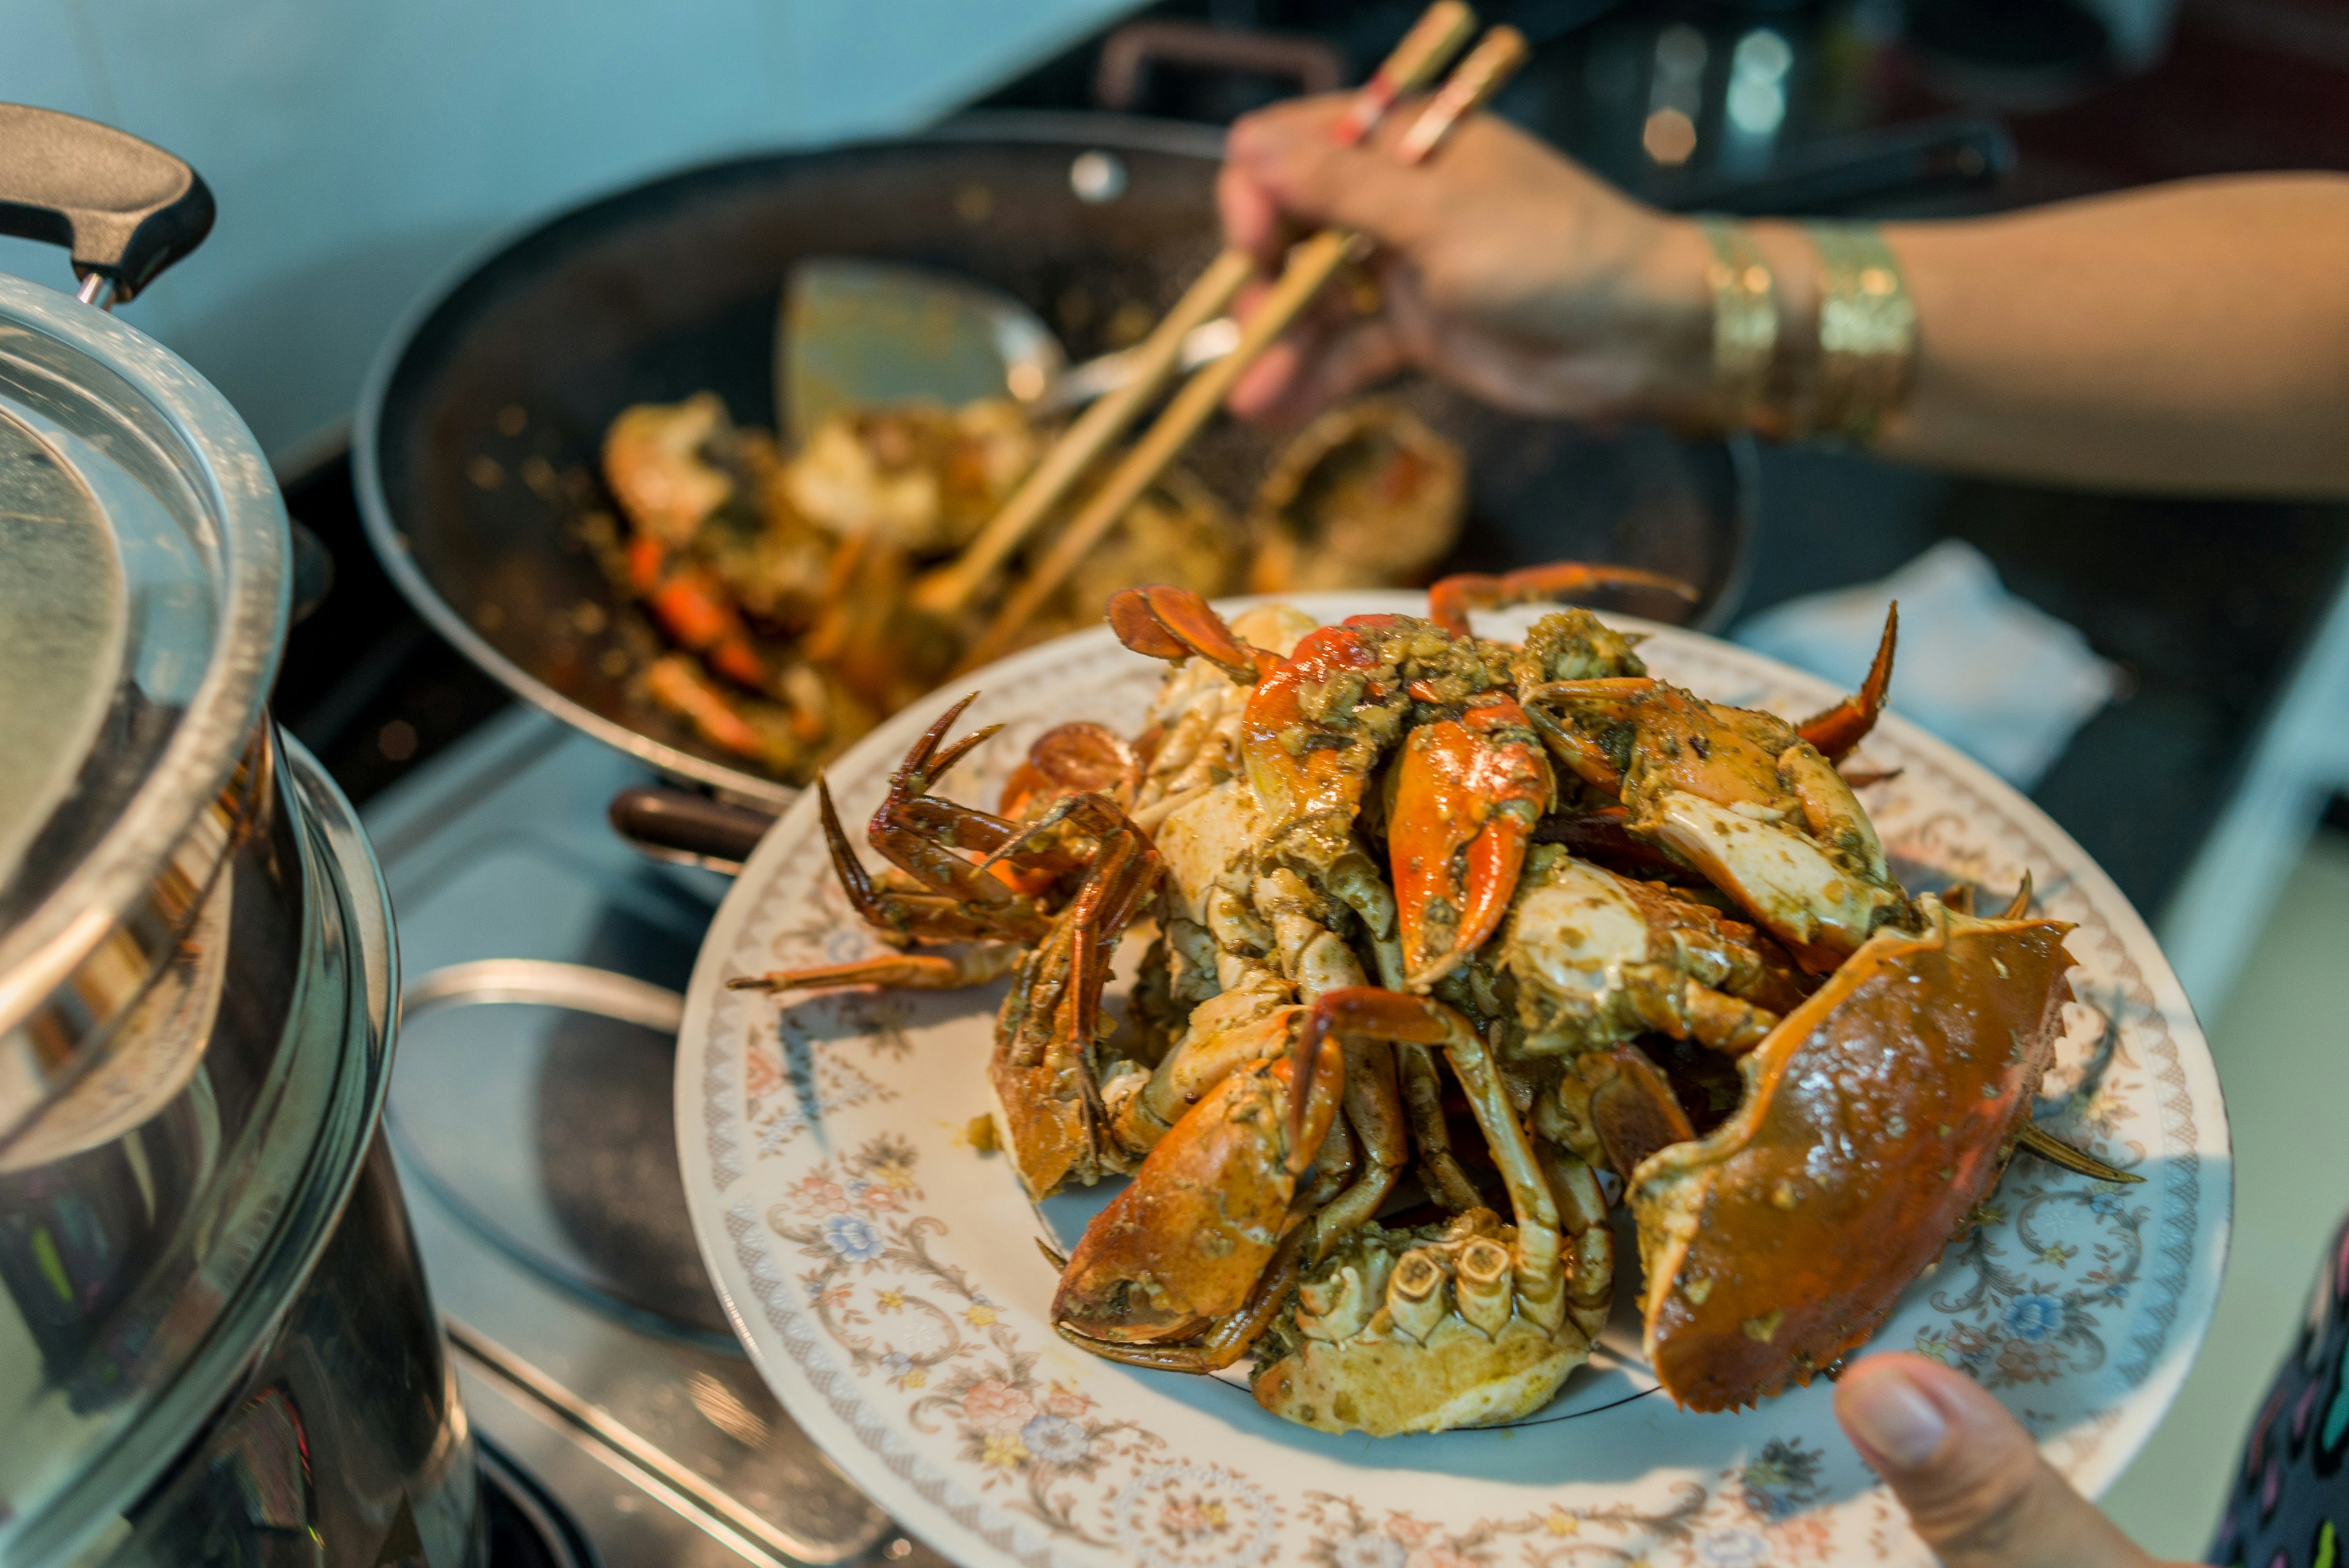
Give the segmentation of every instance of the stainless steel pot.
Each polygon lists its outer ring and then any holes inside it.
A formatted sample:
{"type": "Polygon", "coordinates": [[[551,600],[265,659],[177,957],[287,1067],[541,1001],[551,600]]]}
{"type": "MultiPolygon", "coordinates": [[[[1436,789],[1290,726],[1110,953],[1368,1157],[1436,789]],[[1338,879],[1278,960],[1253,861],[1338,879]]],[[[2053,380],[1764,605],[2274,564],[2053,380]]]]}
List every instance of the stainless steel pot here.
{"type": "Polygon", "coordinates": [[[480,1555],[473,1456],[378,1131],[398,990],[388,906],[366,843],[332,782],[275,732],[264,706],[287,618],[287,523],[265,461],[227,402],[171,352],[104,313],[203,237],[212,199],[185,164],[119,131],[49,112],[0,105],[0,231],[71,245],[80,298],[0,275],[0,1562],[316,1563],[468,1564],[480,1555]]]}

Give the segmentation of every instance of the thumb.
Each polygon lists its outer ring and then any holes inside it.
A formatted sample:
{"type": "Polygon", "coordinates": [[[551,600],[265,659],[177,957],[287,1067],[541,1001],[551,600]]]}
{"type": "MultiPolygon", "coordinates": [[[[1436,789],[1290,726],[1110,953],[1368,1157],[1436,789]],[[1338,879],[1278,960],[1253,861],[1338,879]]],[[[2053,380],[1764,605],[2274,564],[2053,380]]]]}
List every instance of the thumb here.
{"type": "Polygon", "coordinates": [[[1947,1568],[2150,1568],[2151,1560],[2045,1462],[2028,1433],[1992,1397],[1963,1374],[1919,1355],[1888,1353],[1868,1357],[1845,1373],[1835,1392],[1836,1411],[1847,1435],[1909,1512],[1914,1529],[1947,1568]]]}

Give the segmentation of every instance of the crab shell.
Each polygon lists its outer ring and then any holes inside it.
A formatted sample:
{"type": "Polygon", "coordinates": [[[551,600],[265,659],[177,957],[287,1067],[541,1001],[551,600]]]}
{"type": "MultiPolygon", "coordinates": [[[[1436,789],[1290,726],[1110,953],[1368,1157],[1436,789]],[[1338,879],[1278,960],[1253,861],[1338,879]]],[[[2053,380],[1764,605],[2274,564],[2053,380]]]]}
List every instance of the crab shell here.
{"type": "Polygon", "coordinates": [[[1571,1373],[1585,1363],[1608,1314],[1611,1272],[1605,1261],[1568,1280],[1567,1297],[1552,1305],[1558,1321],[1546,1325],[1512,1297],[1505,1272],[1495,1299],[1472,1300],[1463,1257],[1479,1241],[1485,1252],[1505,1251],[1516,1231],[1481,1208],[1457,1217],[1448,1225],[1393,1231],[1373,1224],[1353,1236],[1309,1279],[1280,1325],[1287,1352],[1264,1364],[1252,1380],[1252,1393],[1264,1408],[1288,1420],[1332,1433],[1359,1430],[1378,1437],[1501,1424],[1524,1418],[1545,1407],[1571,1373]],[[1414,1256],[1443,1273],[1433,1296],[1418,1303],[1431,1323],[1402,1323],[1394,1286],[1399,1261],[1414,1256]]]}
{"type": "Polygon", "coordinates": [[[1924,934],[1879,930],[1744,1059],[1747,1091],[1738,1112],[1706,1138],[1661,1148],[1634,1171],[1632,1204],[1647,1281],[1644,1349],[1664,1388],[1684,1407],[1703,1412],[1742,1407],[1826,1369],[1874,1334],[1904,1291],[1966,1225],[2000,1175],[2054,1049],[2069,990],[2063,921],[1979,919],[1952,913],[1929,898],[1920,901],[1924,934]]]}

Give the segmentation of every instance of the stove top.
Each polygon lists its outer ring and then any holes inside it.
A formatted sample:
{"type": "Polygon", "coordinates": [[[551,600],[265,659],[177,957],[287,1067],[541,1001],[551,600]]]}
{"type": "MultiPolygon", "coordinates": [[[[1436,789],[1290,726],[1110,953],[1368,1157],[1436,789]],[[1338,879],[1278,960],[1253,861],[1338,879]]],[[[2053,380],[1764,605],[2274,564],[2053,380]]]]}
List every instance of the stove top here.
{"type": "Polygon", "coordinates": [[[628,759],[519,709],[492,721],[372,805],[365,815],[398,911],[402,972],[410,996],[440,972],[440,1005],[409,1007],[387,1118],[419,1242],[477,1430],[541,1489],[609,1563],[914,1563],[938,1560],[901,1533],[832,1466],[775,1402],[739,1347],[699,1263],[677,1171],[669,1097],[674,1040],[661,1029],[726,883],[710,874],[652,865],[621,844],[604,820],[610,794],[648,776],[628,759]]]}

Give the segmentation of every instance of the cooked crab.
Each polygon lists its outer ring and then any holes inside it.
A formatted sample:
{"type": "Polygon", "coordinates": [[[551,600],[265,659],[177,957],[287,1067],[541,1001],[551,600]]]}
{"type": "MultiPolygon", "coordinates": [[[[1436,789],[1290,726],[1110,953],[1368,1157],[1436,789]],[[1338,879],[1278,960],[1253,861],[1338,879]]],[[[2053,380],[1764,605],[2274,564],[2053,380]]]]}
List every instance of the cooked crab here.
{"type": "MultiPolygon", "coordinates": [[[[1815,881],[1774,903],[1765,854],[1704,857],[1655,825],[1711,804],[1860,877],[1874,833],[1834,768],[1882,708],[1891,638],[1861,693],[1801,726],[1709,702],[1649,678],[1628,640],[1580,610],[1549,615],[1514,649],[1424,618],[1378,616],[1309,630],[1292,612],[1257,611],[1227,627],[1195,595],[1164,587],[1117,595],[1110,619],[1127,646],[1174,663],[1136,745],[1095,724],[1066,724],[1036,742],[992,815],[936,798],[936,778],[987,732],[946,745],[951,712],[910,753],[870,832],[905,876],[898,887],[864,881],[830,819],[843,876],[868,918],[906,938],[991,938],[984,960],[905,953],[760,983],[953,983],[1016,965],[989,1066],[997,1121],[1028,1190],[1133,1172],[1066,1261],[1053,1314],[1062,1334],[1096,1354],[1152,1367],[1209,1371],[1257,1352],[1257,1397],[1283,1417],[1334,1430],[1412,1431],[1513,1418],[1540,1406],[1586,1355],[1607,1306],[1612,1253],[1593,1165],[1627,1179],[1648,1273],[1646,1345],[1669,1393],[1695,1409],[1752,1402],[1824,1368],[1864,1339],[1970,1211],[2018,1143],[2060,1154],[2024,1120],[2066,996],[2061,923],[2026,919],[2028,889],[1995,921],[1908,897],[1882,872],[1882,915],[1837,926],[1818,910],[1847,894],[1815,881]],[[1117,1037],[1099,1015],[1109,949],[1154,900],[1162,932],[1136,992],[1147,1026],[1117,1037]],[[1506,1222],[1450,1141],[1445,1077],[1458,1085],[1510,1203],[1506,1222]],[[1643,848],[1674,881],[1624,875],[1542,839],[1559,820],[1611,848],[1643,848]],[[1446,1221],[1380,1223],[1411,1167],[1446,1221]],[[1723,1096],[1696,1131],[1682,1098],[1696,1081],[1723,1096]]],[[[1574,568],[1437,588],[1431,607],[1461,624],[1470,606],[1589,577],[1574,568]]]]}
{"type": "Polygon", "coordinates": [[[1256,593],[1292,593],[1421,584],[1458,539],[1467,498],[1465,466],[1460,452],[1398,401],[1376,400],[1337,409],[1319,419],[1287,444],[1257,492],[1248,520],[1256,554],[1248,570],[1248,588],[1256,593]]]}

